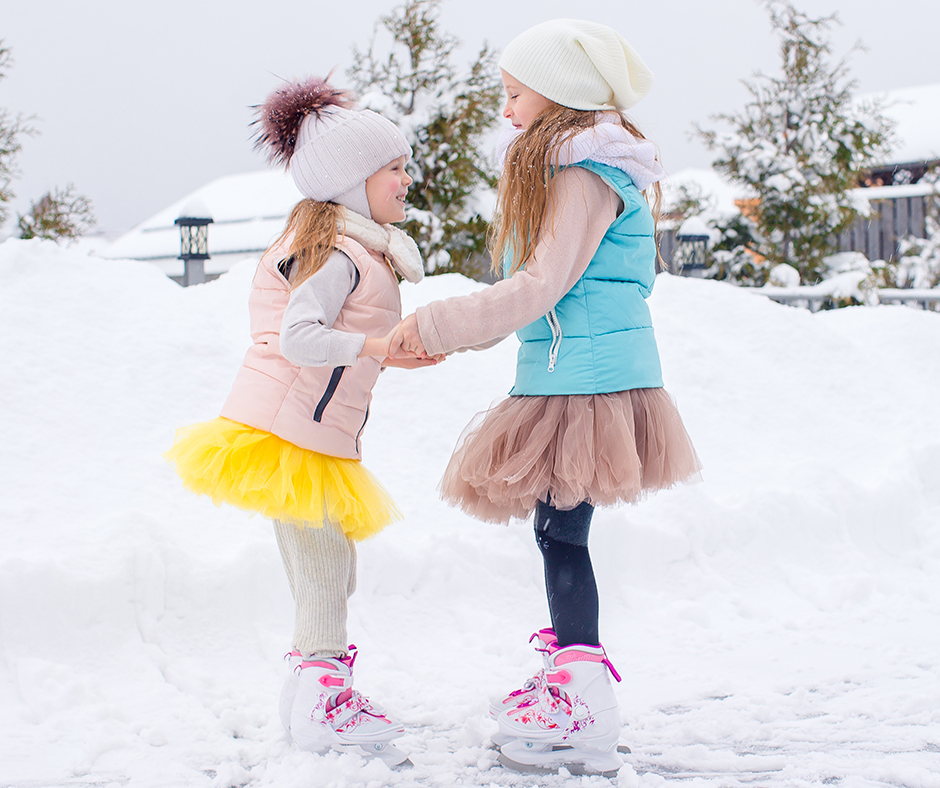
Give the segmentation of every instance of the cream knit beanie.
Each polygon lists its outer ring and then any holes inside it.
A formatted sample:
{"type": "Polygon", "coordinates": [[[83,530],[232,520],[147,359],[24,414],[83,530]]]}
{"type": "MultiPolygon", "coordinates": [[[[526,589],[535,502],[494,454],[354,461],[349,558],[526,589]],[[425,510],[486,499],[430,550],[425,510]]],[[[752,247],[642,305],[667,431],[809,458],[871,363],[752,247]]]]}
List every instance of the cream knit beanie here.
{"type": "Polygon", "coordinates": [[[633,106],[651,90],[653,74],[628,42],[610,27],[587,21],[568,19],[558,19],[542,23],[523,32],[508,44],[499,61],[499,67],[531,89],[560,105],[580,110],[627,109],[633,106]]]}

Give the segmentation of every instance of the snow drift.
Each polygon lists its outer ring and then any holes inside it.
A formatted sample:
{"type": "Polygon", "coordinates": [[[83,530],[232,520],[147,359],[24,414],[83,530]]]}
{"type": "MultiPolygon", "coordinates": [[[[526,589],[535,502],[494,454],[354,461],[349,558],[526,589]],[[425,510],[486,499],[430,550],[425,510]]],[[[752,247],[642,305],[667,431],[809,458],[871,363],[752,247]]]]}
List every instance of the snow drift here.
{"type": "MultiPolygon", "coordinates": [[[[537,667],[527,636],[547,622],[539,558],[527,523],[503,527],[477,523],[438,501],[435,484],[464,425],[512,386],[514,339],[483,353],[459,353],[437,368],[383,373],[364,440],[365,462],[396,496],[407,518],[361,547],[359,589],[351,601],[350,634],[360,649],[356,683],[408,726],[401,743],[416,765],[402,772],[349,755],[316,756],[294,750],[279,727],[277,702],[292,625],[292,605],[272,533],[265,520],[188,495],[161,457],[177,426],[216,416],[248,342],[246,299],[253,267],[245,262],[210,284],[182,290],[148,264],[88,258],[49,243],[9,241],[0,247],[0,326],[4,338],[0,493],[0,787],[62,786],[400,786],[609,785],[602,777],[523,776],[495,766],[487,698],[515,685],[537,667]]],[[[810,314],[721,283],[663,276],[651,301],[667,379],[705,466],[703,483],[661,493],[636,507],[598,511],[591,541],[601,595],[601,636],[624,681],[618,687],[626,743],[634,750],[615,782],[621,786],[656,786],[679,780],[697,786],[765,785],[940,786],[940,408],[940,315],[898,305],[810,314]]],[[[481,286],[451,274],[402,288],[406,309],[439,297],[469,292],[481,286]]]]}

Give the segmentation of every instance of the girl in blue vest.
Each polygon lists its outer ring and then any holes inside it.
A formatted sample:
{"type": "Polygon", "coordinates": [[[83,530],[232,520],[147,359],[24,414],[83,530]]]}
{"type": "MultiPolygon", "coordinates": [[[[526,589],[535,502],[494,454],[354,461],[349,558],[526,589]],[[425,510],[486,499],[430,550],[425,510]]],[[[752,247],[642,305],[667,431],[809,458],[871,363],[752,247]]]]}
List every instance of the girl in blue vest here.
{"type": "Polygon", "coordinates": [[[468,428],[449,464],[442,485],[442,497],[481,519],[501,522],[534,514],[535,534],[542,556],[552,626],[533,635],[544,668],[517,690],[493,703],[491,710],[498,721],[502,763],[513,766],[553,768],[565,763],[589,771],[610,772],[623,765],[617,749],[621,721],[610,677],[619,680],[598,638],[598,591],[587,546],[594,506],[636,501],[648,493],[696,477],[701,466],[672,399],[663,388],[659,356],[646,300],[654,284],[657,255],[655,232],[663,173],[654,147],[622,113],[649,92],[653,76],[629,43],[609,27],[576,20],[554,20],[525,31],[507,46],[500,63],[507,100],[503,115],[513,123],[500,145],[502,172],[490,243],[494,264],[505,278],[482,292],[429,304],[404,320],[392,342],[401,352],[436,355],[490,344],[515,330],[520,340],[515,384],[508,397],[468,428]]]}

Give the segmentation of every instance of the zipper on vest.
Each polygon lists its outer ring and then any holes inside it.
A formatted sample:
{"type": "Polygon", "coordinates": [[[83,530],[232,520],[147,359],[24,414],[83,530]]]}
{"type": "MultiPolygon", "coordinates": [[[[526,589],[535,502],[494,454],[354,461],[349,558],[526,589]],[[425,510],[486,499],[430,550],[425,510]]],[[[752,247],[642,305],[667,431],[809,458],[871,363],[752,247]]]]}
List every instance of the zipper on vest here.
{"type": "Polygon", "coordinates": [[[316,407],[313,415],[313,419],[316,423],[321,421],[324,410],[334,395],[346,367],[336,367],[333,371],[330,380],[324,393],[316,407]]]}
{"type": "Polygon", "coordinates": [[[562,330],[554,308],[545,316],[551,330],[552,336],[552,341],[549,350],[549,361],[547,370],[550,374],[554,371],[562,338],[562,330]]]}
{"type": "Polygon", "coordinates": [[[360,438],[368,420],[371,407],[367,406],[365,417],[361,426],[356,436],[356,445],[357,451],[361,451],[360,444],[360,438]]]}

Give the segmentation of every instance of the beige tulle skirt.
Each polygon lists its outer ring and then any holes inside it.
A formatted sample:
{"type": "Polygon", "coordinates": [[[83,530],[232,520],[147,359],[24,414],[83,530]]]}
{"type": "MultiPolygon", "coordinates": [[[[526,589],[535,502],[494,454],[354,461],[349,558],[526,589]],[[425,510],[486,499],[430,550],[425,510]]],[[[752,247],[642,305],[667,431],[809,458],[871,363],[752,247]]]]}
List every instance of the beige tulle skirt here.
{"type": "Polygon", "coordinates": [[[663,388],[652,388],[593,395],[511,396],[475,418],[464,432],[444,474],[441,489],[443,499],[484,521],[501,522],[529,517],[539,500],[546,500],[549,493],[554,507],[568,510],[587,500],[595,506],[635,502],[650,492],[697,479],[702,466],[671,397],[663,388]]]}

